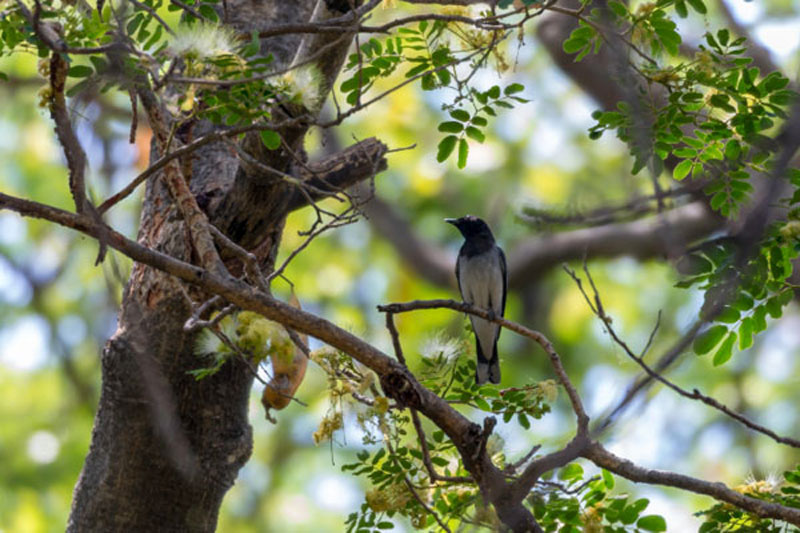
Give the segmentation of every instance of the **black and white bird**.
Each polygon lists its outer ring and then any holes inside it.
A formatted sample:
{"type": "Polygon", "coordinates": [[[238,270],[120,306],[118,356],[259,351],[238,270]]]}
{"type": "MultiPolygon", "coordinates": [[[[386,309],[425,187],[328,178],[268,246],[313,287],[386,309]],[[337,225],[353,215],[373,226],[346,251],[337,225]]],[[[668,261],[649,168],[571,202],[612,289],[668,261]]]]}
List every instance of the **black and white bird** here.
{"type": "MultiPolygon", "coordinates": [[[[484,309],[497,316],[504,316],[507,287],[507,272],[505,255],[501,248],[497,246],[491,230],[483,220],[473,215],[467,215],[457,219],[445,219],[445,221],[457,227],[466,240],[460,249],[456,265],[456,275],[460,292],[464,301],[484,309]]],[[[497,344],[501,327],[493,323],[470,314],[470,319],[476,338],[477,364],[476,373],[476,383],[480,385],[488,381],[498,385],[501,376],[497,348],[497,344]]]]}

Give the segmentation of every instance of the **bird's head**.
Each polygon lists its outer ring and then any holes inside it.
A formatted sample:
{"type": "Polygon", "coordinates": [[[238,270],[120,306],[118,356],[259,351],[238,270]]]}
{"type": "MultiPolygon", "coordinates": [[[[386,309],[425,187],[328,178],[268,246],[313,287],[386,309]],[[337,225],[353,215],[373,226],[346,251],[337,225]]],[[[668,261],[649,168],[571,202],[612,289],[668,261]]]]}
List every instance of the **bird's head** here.
{"type": "Polygon", "coordinates": [[[486,222],[479,218],[473,215],[466,215],[459,218],[447,218],[445,221],[456,226],[464,237],[467,239],[474,238],[489,238],[493,240],[492,232],[486,222]]]}

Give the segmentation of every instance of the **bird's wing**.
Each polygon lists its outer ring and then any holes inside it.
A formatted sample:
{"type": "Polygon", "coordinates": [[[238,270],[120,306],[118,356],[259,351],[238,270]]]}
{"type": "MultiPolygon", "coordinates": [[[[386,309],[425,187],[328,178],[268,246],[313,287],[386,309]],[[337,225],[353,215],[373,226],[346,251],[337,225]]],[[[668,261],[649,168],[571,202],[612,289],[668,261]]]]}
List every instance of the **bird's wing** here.
{"type": "Polygon", "coordinates": [[[455,273],[460,294],[464,299],[464,293],[462,289],[460,277],[460,264],[462,260],[463,256],[460,249],[457,259],[455,267],[455,273]]]}
{"type": "Polygon", "coordinates": [[[506,304],[507,286],[507,269],[506,258],[504,253],[502,249],[498,246],[502,278],[503,286],[502,293],[502,297],[501,316],[504,316],[505,308],[506,304]]]}

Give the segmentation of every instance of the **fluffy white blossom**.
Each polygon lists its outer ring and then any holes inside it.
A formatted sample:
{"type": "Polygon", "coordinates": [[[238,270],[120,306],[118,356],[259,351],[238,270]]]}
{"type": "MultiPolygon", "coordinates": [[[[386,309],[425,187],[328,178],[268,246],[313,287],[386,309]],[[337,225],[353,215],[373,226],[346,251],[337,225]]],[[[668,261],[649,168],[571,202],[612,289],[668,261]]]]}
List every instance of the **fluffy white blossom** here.
{"type": "Polygon", "coordinates": [[[322,79],[322,75],[316,66],[309,64],[291,70],[282,76],[287,91],[291,99],[300,104],[306,109],[312,112],[317,112],[323,103],[323,98],[321,93],[322,79]]]}
{"type": "Polygon", "coordinates": [[[440,357],[445,360],[450,361],[458,357],[463,352],[464,348],[462,341],[456,338],[448,337],[441,332],[436,335],[426,340],[420,350],[422,356],[431,359],[435,359],[440,357]]]}
{"type": "Polygon", "coordinates": [[[217,56],[223,54],[234,53],[237,43],[235,33],[231,28],[219,25],[196,23],[190,26],[184,24],[177,27],[169,45],[169,50],[176,56],[192,57],[197,59],[217,56]]]}

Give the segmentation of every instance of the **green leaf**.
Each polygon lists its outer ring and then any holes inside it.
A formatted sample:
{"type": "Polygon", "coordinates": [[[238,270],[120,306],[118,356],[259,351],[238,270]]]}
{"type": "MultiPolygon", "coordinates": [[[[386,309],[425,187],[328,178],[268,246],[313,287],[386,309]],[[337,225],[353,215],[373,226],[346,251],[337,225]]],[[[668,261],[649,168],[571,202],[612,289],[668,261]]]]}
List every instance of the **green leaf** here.
{"type": "Polygon", "coordinates": [[[736,111],[734,107],[728,103],[730,97],[726,94],[718,93],[711,96],[709,100],[712,106],[719,108],[732,113],[736,111]]]}
{"type": "Polygon", "coordinates": [[[385,448],[381,448],[376,454],[371,461],[371,465],[375,465],[386,455],[386,451],[385,448]]]}
{"type": "Polygon", "coordinates": [[[422,77],[421,82],[421,88],[427,91],[432,90],[436,88],[436,78],[433,74],[429,73],[422,77]]]}
{"type": "Polygon", "coordinates": [[[676,264],[676,269],[681,275],[694,276],[711,272],[713,265],[707,258],[697,254],[689,254],[681,257],[676,264]]]}
{"type": "Polygon", "coordinates": [[[490,412],[492,410],[488,402],[482,398],[480,397],[475,397],[474,399],[475,403],[481,410],[488,411],[490,412]]]}
{"type": "Polygon", "coordinates": [[[281,138],[279,134],[274,131],[270,130],[263,130],[259,133],[263,144],[270,150],[274,150],[280,147],[281,143],[281,138]]]}
{"type": "Polygon", "coordinates": [[[758,333],[764,331],[767,327],[766,318],[767,310],[765,306],[758,306],[755,310],[752,316],[753,320],[753,332],[758,333]]]}
{"type": "Polygon", "coordinates": [[[485,139],[485,135],[477,128],[470,126],[466,128],[466,133],[468,137],[481,143],[483,143],[485,139]]]}
{"type": "Polygon", "coordinates": [[[615,482],[613,476],[607,470],[603,469],[601,471],[603,481],[606,488],[610,490],[614,488],[615,482]]]}
{"type": "Polygon", "coordinates": [[[481,116],[477,115],[476,114],[473,118],[472,116],[472,121],[471,121],[473,125],[483,127],[487,126],[488,122],[487,119],[481,116]]]}
{"type": "Polygon", "coordinates": [[[777,296],[772,298],[768,299],[765,305],[766,310],[772,318],[780,318],[782,315],[782,306],[777,296]]]}
{"type": "Polygon", "coordinates": [[[87,77],[93,74],[94,70],[90,67],[85,65],[73,65],[68,71],[68,76],[78,78],[87,77]]]}
{"type": "Polygon", "coordinates": [[[701,14],[707,14],[707,9],[704,4],[703,0],[687,0],[690,6],[696,11],[701,14]]]}
{"type": "Polygon", "coordinates": [[[201,4],[199,7],[199,11],[201,15],[210,20],[214,22],[218,22],[218,17],[215,11],[210,5],[206,4],[201,4]]]}
{"type": "Polygon", "coordinates": [[[456,120],[463,122],[467,122],[470,118],[470,114],[466,111],[462,109],[455,109],[450,112],[450,116],[456,120]]]}
{"type": "Polygon", "coordinates": [[[455,148],[458,138],[454,135],[450,135],[446,137],[438,144],[437,159],[438,162],[443,162],[451,155],[455,148]]]}
{"type": "Polygon", "coordinates": [[[450,121],[440,123],[438,127],[438,131],[442,132],[453,133],[458,133],[463,130],[463,126],[460,122],[450,121]]]}
{"type": "Polygon", "coordinates": [[[608,6],[614,14],[618,17],[622,18],[627,16],[628,11],[624,4],[620,3],[622,2],[612,0],[608,2],[608,6]]]}
{"type": "Polygon", "coordinates": [[[357,73],[355,76],[344,81],[340,86],[340,90],[345,93],[350,92],[358,88],[359,84],[359,78],[357,73]]]}
{"type": "Polygon", "coordinates": [[[631,524],[635,522],[641,513],[649,504],[649,500],[645,498],[642,498],[627,506],[620,512],[619,519],[623,524],[631,524]]]}
{"type": "Polygon", "coordinates": [[[506,87],[503,92],[507,96],[521,92],[524,90],[524,86],[518,83],[512,83],[512,84],[506,87]]]}
{"type": "Polygon", "coordinates": [[[675,7],[676,13],[682,18],[686,18],[688,15],[688,11],[685,3],[684,0],[677,0],[674,7],[675,7]]]}
{"type": "Polygon", "coordinates": [[[740,291],[735,301],[731,305],[740,311],[746,311],[752,309],[754,304],[754,299],[750,295],[743,291],[740,291]]]}
{"type": "Polygon", "coordinates": [[[742,320],[739,330],[739,349],[744,350],[752,346],[753,342],[753,320],[751,317],[747,317],[742,320]]]}
{"type": "Polygon", "coordinates": [[[637,527],[646,531],[659,532],[666,531],[667,528],[665,519],[659,515],[648,515],[641,518],[637,521],[637,527]]]}
{"type": "Polygon", "coordinates": [[[463,138],[459,140],[458,159],[457,165],[459,169],[465,168],[467,161],[468,157],[469,147],[466,139],[463,138]]]}
{"type": "Polygon", "coordinates": [[[728,306],[725,306],[715,319],[716,321],[724,323],[734,323],[738,321],[740,317],[740,312],[732,307],[728,306]]]}
{"type": "Polygon", "coordinates": [[[725,158],[731,160],[737,160],[741,152],[741,146],[738,140],[733,139],[733,140],[728,141],[725,147],[725,158]]]}
{"type": "Polygon", "coordinates": [[[562,47],[564,52],[568,54],[572,54],[578,52],[584,48],[588,44],[588,40],[581,38],[570,38],[563,43],[562,47]]]}
{"type": "Polygon", "coordinates": [[[696,149],[687,147],[682,147],[684,148],[679,148],[673,151],[673,153],[676,157],[685,158],[695,158],[698,153],[696,149]]]}
{"type": "Polygon", "coordinates": [[[427,70],[429,66],[427,63],[421,63],[408,71],[405,75],[406,78],[411,78],[427,70]]]}
{"type": "Polygon", "coordinates": [[[673,173],[673,178],[679,181],[683,179],[688,175],[692,168],[693,162],[689,159],[682,161],[674,168],[673,173]]]}
{"type": "Polygon", "coordinates": [[[710,352],[720,341],[727,332],[727,327],[720,325],[714,325],[695,339],[693,343],[693,349],[697,355],[702,355],[710,352]]]}
{"type": "Polygon", "coordinates": [[[90,56],[89,58],[93,65],[96,71],[101,72],[105,71],[108,67],[108,62],[101,57],[97,56],[90,56]]]}
{"type": "Polygon", "coordinates": [[[583,478],[584,470],[580,464],[576,463],[570,463],[561,469],[559,473],[559,479],[567,481],[575,481],[579,480],[583,478]]]}
{"type": "Polygon", "coordinates": [[[730,332],[723,342],[713,358],[713,365],[716,366],[722,365],[730,359],[732,355],[733,346],[734,346],[738,335],[734,332],[730,332]]]}
{"type": "Polygon", "coordinates": [[[785,278],[784,273],[784,263],[782,251],[778,246],[773,246],[770,250],[770,257],[769,262],[771,275],[776,280],[782,280],[785,278]]]}
{"type": "Polygon", "coordinates": [[[67,97],[72,97],[78,94],[89,87],[90,79],[85,79],[69,88],[65,93],[67,97]]]}
{"type": "Polygon", "coordinates": [[[431,460],[435,465],[442,467],[448,466],[450,462],[446,459],[442,457],[438,456],[435,456],[431,458],[431,460]]]}

